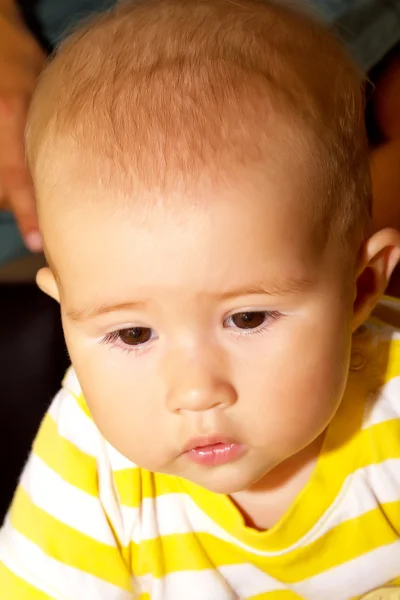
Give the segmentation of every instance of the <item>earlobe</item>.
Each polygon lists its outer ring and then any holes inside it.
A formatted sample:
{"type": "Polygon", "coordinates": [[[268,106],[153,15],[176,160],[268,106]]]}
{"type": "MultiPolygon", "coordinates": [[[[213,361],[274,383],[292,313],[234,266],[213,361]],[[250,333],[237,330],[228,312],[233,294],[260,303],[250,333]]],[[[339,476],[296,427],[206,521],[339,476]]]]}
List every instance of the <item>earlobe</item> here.
{"type": "Polygon", "coordinates": [[[46,267],[39,270],[36,276],[36,282],[39,288],[45,293],[51,297],[59,303],[59,292],[57,283],[53,274],[50,268],[46,267]]]}
{"type": "Polygon", "coordinates": [[[354,304],[353,321],[353,331],[355,331],[368,317],[385,291],[391,276],[400,259],[400,233],[394,229],[388,228],[380,231],[371,236],[365,244],[360,259],[359,266],[357,271],[356,292],[356,296],[354,304]]]}

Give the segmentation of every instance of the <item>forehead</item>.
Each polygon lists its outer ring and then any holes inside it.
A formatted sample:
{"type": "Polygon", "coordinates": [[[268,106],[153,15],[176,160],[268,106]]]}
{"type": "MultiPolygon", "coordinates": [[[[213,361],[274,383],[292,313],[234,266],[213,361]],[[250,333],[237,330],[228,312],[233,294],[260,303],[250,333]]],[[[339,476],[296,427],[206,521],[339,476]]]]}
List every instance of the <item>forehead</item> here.
{"type": "Polygon", "coordinates": [[[42,224],[46,245],[58,274],[65,296],[73,302],[101,302],[140,293],[153,294],[168,293],[218,293],[233,287],[264,279],[309,278],[322,259],[312,244],[312,230],[297,186],[287,178],[279,185],[270,183],[248,180],[239,185],[205,189],[184,195],[176,194],[174,198],[136,198],[127,203],[117,198],[89,198],[90,191],[82,187],[76,195],[72,207],[66,208],[55,218],[51,211],[42,215],[42,224]]]}

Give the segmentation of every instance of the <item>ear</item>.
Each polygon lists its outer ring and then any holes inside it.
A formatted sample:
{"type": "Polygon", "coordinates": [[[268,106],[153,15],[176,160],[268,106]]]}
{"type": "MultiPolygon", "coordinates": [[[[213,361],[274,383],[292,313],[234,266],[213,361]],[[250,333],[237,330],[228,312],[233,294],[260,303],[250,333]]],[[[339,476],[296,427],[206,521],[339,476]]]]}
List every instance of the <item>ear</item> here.
{"type": "Polygon", "coordinates": [[[353,321],[353,332],[357,329],[368,317],[385,291],[390,278],[394,270],[400,259],[400,233],[394,229],[388,228],[379,231],[370,237],[363,247],[357,271],[356,284],[356,296],[354,304],[353,321]]]}
{"type": "Polygon", "coordinates": [[[58,286],[55,278],[50,268],[44,267],[39,270],[36,276],[36,282],[39,288],[45,293],[51,297],[58,302],[60,301],[58,286]]]}

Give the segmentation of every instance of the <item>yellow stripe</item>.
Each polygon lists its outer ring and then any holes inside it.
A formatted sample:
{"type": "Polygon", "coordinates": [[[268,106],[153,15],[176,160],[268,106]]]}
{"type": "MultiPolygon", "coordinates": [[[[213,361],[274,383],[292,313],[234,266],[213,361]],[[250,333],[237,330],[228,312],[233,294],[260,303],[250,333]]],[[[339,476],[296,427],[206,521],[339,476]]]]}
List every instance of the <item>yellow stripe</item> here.
{"type": "Polygon", "coordinates": [[[377,423],[363,430],[360,434],[360,442],[363,452],[359,462],[359,467],[363,467],[372,464],[377,464],[389,459],[396,459],[400,458],[400,419],[391,419],[393,420],[377,423]]]}
{"type": "Polygon", "coordinates": [[[128,507],[139,508],[142,499],[147,498],[154,498],[163,495],[173,493],[182,493],[182,489],[176,477],[168,475],[150,472],[136,467],[115,471],[113,474],[114,481],[119,497],[121,504],[128,507]]]}
{"type": "Polygon", "coordinates": [[[400,311],[399,313],[400,305],[398,300],[390,297],[386,297],[386,300],[388,300],[392,303],[396,303],[396,307],[392,305],[378,304],[375,308],[373,312],[373,316],[369,319],[371,322],[378,321],[382,327],[382,323],[390,326],[400,328],[400,311]]]}
{"type": "MultiPolygon", "coordinates": [[[[390,582],[385,583],[385,584],[377,589],[368,591],[370,592],[377,591],[382,591],[382,596],[377,597],[383,599],[387,596],[384,593],[385,588],[389,587],[400,587],[400,578],[396,578],[396,579],[390,582]]],[[[350,599],[351,600],[361,600],[365,599],[366,595],[364,594],[361,596],[357,596],[350,599]]],[[[397,596],[398,592],[396,592],[397,599],[400,596],[397,596]]]]}
{"type": "Polygon", "coordinates": [[[141,502],[141,471],[138,467],[137,469],[130,468],[113,472],[113,478],[118,495],[120,504],[132,508],[138,508],[141,502]]]}
{"type": "Polygon", "coordinates": [[[182,480],[182,486],[206,514],[237,539],[249,546],[261,551],[278,552],[294,544],[306,534],[322,516],[330,504],[334,501],[350,471],[358,468],[361,457],[359,437],[356,433],[360,430],[364,411],[364,402],[365,396],[356,373],[350,375],[346,396],[326,434],[322,450],[310,480],[283,517],[276,525],[267,531],[261,532],[245,527],[242,515],[227,496],[215,494],[190,482],[182,480]]]}
{"type": "Polygon", "coordinates": [[[34,587],[16,575],[5,566],[4,564],[0,563],[1,598],[12,600],[19,600],[22,598],[25,600],[52,600],[52,598],[43,592],[34,587]]]}
{"type": "Polygon", "coordinates": [[[385,293],[382,297],[381,301],[383,302],[386,300],[388,300],[399,305],[399,310],[400,308],[400,299],[397,297],[385,293]]]}
{"type": "Polygon", "coordinates": [[[44,551],[49,556],[63,563],[127,590],[131,591],[130,575],[118,548],[109,546],[93,539],[57,520],[35,505],[24,490],[19,486],[10,513],[11,522],[14,528],[44,551]]]}
{"type": "Polygon", "coordinates": [[[58,431],[56,423],[48,412],[45,417],[33,447],[34,453],[42,459],[45,464],[53,470],[67,482],[93,496],[98,496],[97,468],[96,459],[83,452],[72,443],[61,436],[58,431]]]}
{"type": "Polygon", "coordinates": [[[78,396],[74,396],[79,406],[86,415],[87,416],[92,420],[93,420],[91,413],[84,397],[82,393],[78,396]]]}
{"type": "MultiPolygon", "coordinates": [[[[176,534],[157,538],[149,540],[143,540],[138,544],[131,542],[132,571],[137,577],[149,574],[156,578],[160,578],[170,573],[179,571],[192,570],[197,571],[214,568],[207,554],[201,546],[200,536],[190,533],[186,534],[176,534]]],[[[220,543],[215,539],[215,545],[220,543]]],[[[236,563],[241,562],[238,557],[236,563]]]]}
{"type": "Polygon", "coordinates": [[[400,528],[400,502],[384,505],[360,517],[341,524],[308,546],[283,555],[263,557],[253,554],[205,533],[176,534],[141,542],[139,546],[132,542],[132,571],[138,576],[149,574],[158,578],[167,574],[183,570],[200,570],[225,565],[235,565],[249,562],[278,580],[287,583],[295,583],[321,573],[331,568],[351,560],[373,549],[393,542],[398,539],[397,532],[400,528]],[[367,532],[374,532],[370,536],[367,532]]]}
{"type": "Polygon", "coordinates": [[[74,379],[77,377],[76,374],[73,374],[73,367],[71,366],[67,371],[64,376],[62,383],[62,387],[75,399],[80,407],[87,416],[92,420],[93,420],[89,409],[85,399],[81,391],[77,394],[70,388],[72,387],[68,385],[68,381],[70,377],[74,379]]]}
{"type": "Polygon", "coordinates": [[[292,591],[288,590],[274,590],[276,591],[267,592],[246,598],[246,600],[267,600],[265,599],[272,600],[303,600],[305,599],[292,591]]]}
{"type": "Polygon", "coordinates": [[[400,526],[400,501],[381,505],[381,506],[357,518],[342,523],[308,546],[290,553],[290,568],[278,558],[276,563],[271,570],[271,575],[288,583],[294,583],[321,573],[331,568],[345,563],[379,547],[392,543],[398,539],[398,533],[400,526]]]}
{"type": "Polygon", "coordinates": [[[349,473],[358,468],[362,453],[359,436],[365,405],[365,389],[367,384],[358,372],[350,373],[344,399],[326,433],[322,451],[309,481],[280,521],[268,531],[261,532],[245,527],[241,514],[227,497],[216,495],[190,483],[183,482],[184,488],[208,515],[237,539],[257,550],[273,552],[283,551],[298,541],[317,523],[331,503],[335,500],[349,473]]]}
{"type": "Polygon", "coordinates": [[[388,382],[393,378],[399,376],[400,372],[400,340],[391,340],[386,349],[386,361],[384,375],[384,382],[388,382]]]}

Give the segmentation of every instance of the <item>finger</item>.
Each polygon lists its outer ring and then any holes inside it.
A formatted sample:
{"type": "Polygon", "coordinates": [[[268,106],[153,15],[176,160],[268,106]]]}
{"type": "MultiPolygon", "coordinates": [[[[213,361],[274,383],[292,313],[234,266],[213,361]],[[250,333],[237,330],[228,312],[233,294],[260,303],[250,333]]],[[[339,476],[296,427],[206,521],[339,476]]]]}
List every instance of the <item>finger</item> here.
{"type": "Polygon", "coordinates": [[[14,214],[22,235],[27,245],[34,251],[41,250],[40,238],[38,234],[38,225],[35,201],[31,179],[25,162],[24,143],[24,134],[28,105],[28,101],[24,98],[1,94],[0,99],[0,180],[3,191],[14,214]]]}

